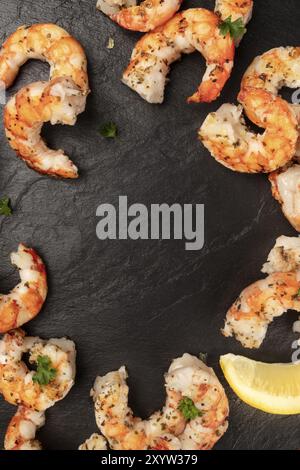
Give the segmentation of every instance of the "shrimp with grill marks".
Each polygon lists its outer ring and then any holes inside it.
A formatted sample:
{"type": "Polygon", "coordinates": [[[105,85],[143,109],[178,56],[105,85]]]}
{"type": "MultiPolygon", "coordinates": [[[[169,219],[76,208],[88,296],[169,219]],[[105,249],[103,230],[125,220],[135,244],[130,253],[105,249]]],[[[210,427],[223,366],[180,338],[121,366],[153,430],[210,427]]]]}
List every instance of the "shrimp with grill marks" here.
{"type": "Polygon", "coordinates": [[[56,151],[48,149],[40,134],[43,123],[75,125],[78,115],[84,111],[89,88],[87,69],[87,61],[84,51],[79,42],[63,29],[53,24],[36,24],[31,26],[22,26],[9,37],[3,45],[0,51],[0,83],[3,89],[11,86],[17,75],[21,66],[29,59],[37,59],[48,62],[50,66],[50,82],[37,82],[23,88],[13,97],[9,101],[5,108],[4,117],[5,131],[9,142],[20,158],[26,162],[29,167],[41,173],[51,176],[66,178],[78,178],[78,169],[61,150],[56,151]]]}
{"type": "Polygon", "coordinates": [[[299,105],[292,105],[277,95],[279,91],[283,86],[291,88],[300,88],[300,47],[280,47],[271,50],[256,58],[245,73],[238,98],[242,106],[224,104],[219,110],[208,115],[199,132],[200,139],[216,160],[225,166],[235,171],[249,173],[269,173],[277,170],[290,163],[299,150],[299,105]],[[256,125],[266,130],[263,134],[257,134],[248,129],[243,118],[243,107],[248,118],[256,125]]]}
{"type": "Polygon", "coordinates": [[[211,449],[226,431],[228,426],[227,419],[229,411],[227,399],[223,388],[215,375],[214,371],[197,358],[185,353],[182,357],[174,360],[165,376],[165,384],[167,396],[166,403],[162,410],[154,413],[147,421],[134,417],[132,410],[128,406],[128,387],[126,383],[127,374],[124,366],[120,370],[97,378],[91,393],[95,403],[96,421],[101,432],[108,442],[112,450],[143,450],[147,449],[158,450],[202,450],[211,449]]]}
{"type": "Polygon", "coordinates": [[[287,237],[283,236],[278,238],[274,247],[270,253],[267,262],[263,267],[262,272],[268,274],[266,278],[256,282],[244,290],[227,313],[226,318],[225,325],[222,332],[226,337],[234,336],[245,348],[259,348],[265,338],[269,324],[277,317],[279,317],[289,310],[300,312],[300,298],[299,294],[300,284],[300,238],[287,237]]]}
{"type": "Polygon", "coordinates": [[[38,315],[46,299],[48,289],[47,284],[47,278],[45,266],[42,260],[33,248],[28,248],[24,245],[20,244],[17,252],[11,254],[11,261],[19,270],[21,281],[9,294],[0,296],[0,333],[5,333],[12,329],[17,328],[28,322],[38,315]]]}
{"type": "Polygon", "coordinates": [[[21,406],[40,412],[44,411],[53,406],[57,402],[63,399],[67,395],[74,384],[75,374],[76,370],[75,363],[76,352],[74,343],[66,338],[45,340],[35,337],[27,337],[24,331],[17,329],[6,334],[0,341],[0,392],[3,396],[5,400],[11,404],[21,406]],[[50,372],[46,369],[50,374],[46,383],[42,382],[38,379],[35,370],[29,370],[27,366],[22,360],[24,354],[29,354],[29,363],[33,364],[37,364],[41,361],[50,367],[50,372]]]}

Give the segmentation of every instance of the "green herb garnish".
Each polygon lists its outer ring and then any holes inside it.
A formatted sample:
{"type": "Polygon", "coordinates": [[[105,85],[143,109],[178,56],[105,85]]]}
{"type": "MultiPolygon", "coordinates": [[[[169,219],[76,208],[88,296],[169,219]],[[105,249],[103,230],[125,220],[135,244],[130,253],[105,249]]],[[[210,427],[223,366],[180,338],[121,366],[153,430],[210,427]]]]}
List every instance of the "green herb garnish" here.
{"type": "Polygon", "coordinates": [[[232,21],[232,17],[230,16],[219,25],[219,27],[221,34],[225,36],[229,33],[232,38],[236,41],[240,39],[246,32],[247,31],[244,25],[242,18],[240,18],[234,21],[232,21]]]}
{"type": "Polygon", "coordinates": [[[48,385],[49,383],[53,381],[57,373],[56,369],[52,367],[52,363],[49,357],[47,356],[39,356],[37,359],[37,368],[36,372],[33,377],[33,381],[37,383],[42,386],[48,385]]]}
{"type": "Polygon", "coordinates": [[[10,199],[7,197],[2,197],[4,198],[0,199],[0,215],[9,216],[12,214],[12,210],[10,206],[10,199]]]}
{"type": "Polygon", "coordinates": [[[118,130],[116,124],[112,122],[110,122],[103,125],[100,130],[100,133],[103,137],[108,138],[114,138],[117,136],[118,130]]]}
{"type": "Polygon", "coordinates": [[[193,400],[188,397],[183,397],[180,401],[178,406],[178,410],[182,413],[185,419],[189,421],[196,419],[198,417],[203,415],[203,412],[198,409],[195,405],[193,401],[193,400]]]}

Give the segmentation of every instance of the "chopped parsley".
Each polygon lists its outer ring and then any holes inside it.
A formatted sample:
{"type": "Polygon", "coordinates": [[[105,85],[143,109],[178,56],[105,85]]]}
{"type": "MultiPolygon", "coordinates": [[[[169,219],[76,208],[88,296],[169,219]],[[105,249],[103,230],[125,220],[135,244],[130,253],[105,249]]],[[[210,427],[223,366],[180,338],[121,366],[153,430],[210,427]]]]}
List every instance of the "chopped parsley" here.
{"type": "Polygon", "coordinates": [[[221,34],[225,36],[229,33],[232,38],[236,41],[240,39],[246,32],[246,29],[243,22],[242,18],[240,18],[234,21],[232,21],[232,17],[230,16],[219,25],[219,27],[221,34]]]}
{"type": "Polygon", "coordinates": [[[8,197],[4,197],[0,199],[0,215],[9,216],[12,214],[12,210],[10,206],[10,200],[8,197]]]}
{"type": "Polygon", "coordinates": [[[178,409],[183,415],[186,420],[189,421],[193,420],[203,415],[203,412],[196,407],[193,401],[193,400],[188,397],[183,397],[180,401],[178,407],[178,409]]]}
{"type": "Polygon", "coordinates": [[[37,383],[42,386],[48,385],[49,383],[53,381],[56,376],[57,372],[57,370],[56,369],[52,367],[52,363],[49,357],[47,356],[39,356],[37,359],[37,368],[36,372],[33,377],[33,381],[37,383]]]}
{"type": "Polygon", "coordinates": [[[101,135],[106,138],[116,138],[118,131],[116,124],[112,122],[108,122],[101,127],[100,132],[101,135]]]}

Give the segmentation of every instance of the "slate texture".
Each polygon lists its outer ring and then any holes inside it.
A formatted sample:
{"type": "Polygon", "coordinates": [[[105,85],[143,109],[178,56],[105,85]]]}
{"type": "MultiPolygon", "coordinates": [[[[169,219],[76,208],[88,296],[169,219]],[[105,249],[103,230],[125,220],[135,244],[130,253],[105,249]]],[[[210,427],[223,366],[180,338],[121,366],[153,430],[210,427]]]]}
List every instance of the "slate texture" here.
{"type": "MultiPolygon", "coordinates": [[[[259,271],[277,236],[295,234],[272,197],[267,177],[235,174],[215,162],[197,139],[197,130],[209,112],[218,108],[222,102],[235,102],[242,74],[255,56],[273,47],[299,44],[300,1],[255,0],[254,17],[238,51],[234,73],[218,102],[208,105],[187,105],[185,100],[195,89],[204,71],[204,61],[196,53],[173,65],[164,105],[149,105],[121,83],[120,77],[139,34],[122,30],[95,9],[96,0],[0,0],[0,38],[1,42],[20,25],[38,22],[54,22],[65,28],[81,42],[87,52],[92,93],[88,100],[87,110],[80,118],[75,128],[46,126],[44,134],[52,147],[65,149],[80,169],[80,179],[74,182],[58,181],[39,176],[17,159],[8,145],[1,125],[0,138],[0,195],[11,196],[14,213],[10,218],[0,217],[1,292],[6,292],[16,284],[19,276],[9,262],[9,254],[22,241],[36,248],[47,263],[50,287],[48,299],[38,318],[25,327],[28,333],[47,338],[67,335],[76,342],[78,350],[78,372],[76,384],[67,398],[47,412],[46,427],[38,434],[46,449],[76,449],[96,428],[89,392],[95,377],[126,364],[130,374],[130,400],[136,414],[145,417],[163,405],[164,400],[163,375],[173,358],[185,353],[207,352],[209,362],[224,382],[218,363],[219,355],[230,352],[243,354],[259,360],[290,362],[292,353],[292,323],[298,317],[291,313],[276,321],[269,331],[267,340],[259,351],[245,351],[236,341],[226,339],[219,333],[226,310],[244,287],[259,277],[259,271]],[[101,203],[116,203],[119,195],[127,195],[130,203],[205,203],[205,246],[201,252],[186,252],[182,241],[99,241],[96,237],[96,208],[101,203]],[[120,136],[112,141],[103,139],[99,133],[100,125],[108,121],[116,121],[120,136]],[[114,37],[115,47],[111,51],[106,48],[109,37],[114,37]]],[[[229,430],[215,448],[222,449],[297,449],[300,442],[300,416],[286,417],[268,415],[242,404],[225,383],[231,406],[229,430]]],[[[15,84],[9,91],[9,96],[25,84],[48,77],[48,66],[32,61],[24,66],[15,84]]],[[[2,446],[5,429],[16,409],[0,400],[0,442],[2,446]]],[[[184,1],[184,7],[197,6],[213,9],[214,1],[184,1]]]]}

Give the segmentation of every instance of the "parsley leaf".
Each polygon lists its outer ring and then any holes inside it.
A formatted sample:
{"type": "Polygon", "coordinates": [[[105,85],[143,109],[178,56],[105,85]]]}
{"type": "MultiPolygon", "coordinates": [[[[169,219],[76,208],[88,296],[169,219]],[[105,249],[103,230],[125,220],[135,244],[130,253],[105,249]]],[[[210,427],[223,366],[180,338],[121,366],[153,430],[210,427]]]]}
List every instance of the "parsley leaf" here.
{"type": "Polygon", "coordinates": [[[190,421],[199,417],[203,415],[203,412],[196,407],[193,401],[193,400],[188,397],[183,397],[180,401],[178,406],[178,410],[181,412],[186,420],[190,421]]]}
{"type": "Polygon", "coordinates": [[[42,386],[47,385],[52,381],[53,381],[57,373],[56,369],[51,367],[52,364],[50,358],[47,356],[39,356],[37,359],[37,370],[33,377],[33,381],[37,383],[42,386]]]}
{"type": "Polygon", "coordinates": [[[219,25],[219,27],[221,34],[225,36],[229,33],[232,38],[236,41],[240,39],[246,32],[247,31],[244,25],[242,18],[240,18],[234,21],[232,21],[232,17],[230,16],[219,25]]]}
{"type": "Polygon", "coordinates": [[[299,299],[300,299],[300,288],[297,292],[296,296],[295,297],[299,299]]]}
{"type": "Polygon", "coordinates": [[[106,138],[114,138],[117,136],[118,132],[118,130],[116,124],[112,122],[108,122],[101,127],[100,132],[101,135],[106,138]]]}
{"type": "Polygon", "coordinates": [[[12,210],[10,206],[10,199],[7,197],[2,197],[4,198],[0,199],[0,215],[9,216],[12,214],[12,210]]]}

